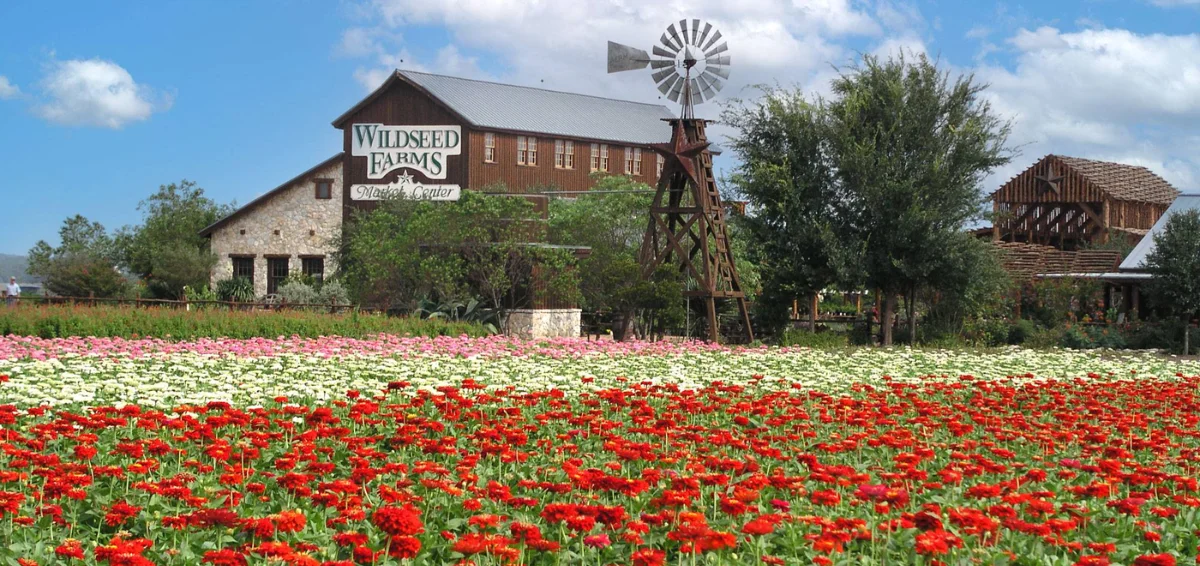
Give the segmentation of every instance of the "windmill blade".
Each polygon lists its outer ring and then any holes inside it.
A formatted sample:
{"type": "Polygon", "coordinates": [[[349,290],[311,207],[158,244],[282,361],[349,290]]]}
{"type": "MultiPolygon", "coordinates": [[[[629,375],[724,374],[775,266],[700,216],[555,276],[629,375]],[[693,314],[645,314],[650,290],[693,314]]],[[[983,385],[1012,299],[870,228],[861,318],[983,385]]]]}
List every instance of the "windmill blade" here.
{"type": "Polygon", "coordinates": [[[682,79],[677,73],[672,73],[669,78],[658,85],[658,90],[665,95],[669,95],[671,90],[675,87],[677,83],[682,81],[682,79]]]}
{"type": "Polygon", "coordinates": [[[697,35],[699,30],[700,20],[698,19],[693,19],[692,22],[691,35],[690,44],[695,45],[697,44],[697,35]]]}
{"type": "Polygon", "coordinates": [[[650,58],[647,52],[641,49],[609,41],[608,46],[607,72],[611,73],[642,69],[647,67],[650,62],[650,58]]]}
{"type": "Polygon", "coordinates": [[[707,67],[700,77],[708,79],[718,91],[719,90],[724,87],[720,79],[728,79],[728,71],[716,69],[711,67],[707,67]]]}
{"type": "Polygon", "coordinates": [[[709,57],[705,58],[706,65],[712,67],[710,66],[726,67],[731,65],[730,56],[726,55],[721,55],[723,56],[709,57]]]}
{"type": "Polygon", "coordinates": [[[679,21],[680,29],[680,33],[685,49],[689,42],[688,38],[689,34],[688,20],[684,19],[679,21]]]}
{"type": "Polygon", "coordinates": [[[714,35],[702,49],[706,51],[714,44],[721,39],[722,35],[718,29],[714,35]]]}
{"type": "Polygon", "coordinates": [[[676,29],[675,24],[672,24],[668,27],[667,32],[674,40],[676,45],[680,46],[682,48],[686,42],[680,39],[676,29]]]}
{"type": "Polygon", "coordinates": [[[708,35],[712,29],[712,24],[706,22],[703,30],[698,40],[693,42],[694,45],[699,46],[703,44],[708,35]]]}
{"type": "Polygon", "coordinates": [[[652,73],[652,77],[653,81],[657,84],[662,82],[668,77],[674,75],[678,75],[672,64],[670,67],[661,69],[652,73]]]}
{"type": "Polygon", "coordinates": [[[706,99],[711,99],[715,97],[716,91],[720,89],[719,85],[714,88],[714,84],[705,75],[701,75],[698,80],[701,91],[706,99]]]}
{"type": "Polygon", "coordinates": [[[668,99],[674,102],[678,102],[680,98],[680,95],[683,89],[684,85],[687,81],[680,77],[676,77],[677,79],[668,94],[668,99]]]}
{"type": "Polygon", "coordinates": [[[729,49],[727,43],[721,43],[720,45],[714,48],[710,51],[706,51],[705,54],[706,57],[713,57],[725,52],[729,49]]]}
{"type": "Polygon", "coordinates": [[[703,103],[703,97],[701,94],[701,90],[698,81],[695,79],[689,79],[689,89],[692,99],[693,103],[703,103]]]}
{"type": "Polygon", "coordinates": [[[674,68],[676,64],[675,60],[672,58],[667,59],[657,59],[651,60],[649,64],[652,69],[674,68]]]}
{"type": "MultiPolygon", "coordinates": [[[[662,46],[666,47],[670,52],[672,57],[679,51],[679,47],[674,44],[665,32],[660,38],[660,42],[662,46]]],[[[656,45],[655,50],[660,49],[656,45]]]]}
{"type": "Polygon", "coordinates": [[[673,61],[678,51],[678,50],[673,51],[669,51],[658,46],[654,46],[652,49],[653,54],[657,56],[662,57],[669,59],[673,61]]]}

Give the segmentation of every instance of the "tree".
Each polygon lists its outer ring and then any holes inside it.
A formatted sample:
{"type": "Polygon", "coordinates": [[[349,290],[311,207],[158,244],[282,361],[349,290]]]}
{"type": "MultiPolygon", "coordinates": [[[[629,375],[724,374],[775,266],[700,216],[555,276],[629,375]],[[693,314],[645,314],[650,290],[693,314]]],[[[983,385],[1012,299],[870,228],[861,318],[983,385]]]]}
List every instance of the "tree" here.
{"type": "Polygon", "coordinates": [[[1185,324],[1183,351],[1185,355],[1190,352],[1190,319],[1200,308],[1200,212],[1193,210],[1174,213],[1168,218],[1163,231],[1154,235],[1154,248],[1146,257],[1145,268],[1153,276],[1147,285],[1148,295],[1159,308],[1183,319],[1185,324]]]}
{"type": "MultiPolygon", "coordinates": [[[[829,147],[829,126],[820,104],[809,102],[800,92],[773,88],[762,88],[762,98],[752,105],[737,100],[722,112],[722,121],[738,130],[729,143],[740,162],[729,179],[734,191],[748,200],[752,213],[735,223],[749,232],[751,243],[749,253],[758,260],[767,310],[760,310],[759,322],[778,330],[786,321],[786,309],[779,308],[780,302],[786,303],[795,297],[812,296],[845,277],[838,233],[838,194],[829,147]]],[[[814,309],[810,314],[810,330],[816,330],[816,313],[814,309]]]]}
{"type": "Polygon", "coordinates": [[[570,251],[539,245],[544,226],[530,202],[522,198],[490,195],[475,191],[464,191],[461,200],[447,203],[398,199],[382,203],[376,210],[356,215],[343,231],[338,257],[339,272],[354,297],[361,303],[377,304],[412,312],[423,298],[438,303],[466,303],[470,298],[481,297],[489,307],[500,309],[527,307],[535,266],[540,266],[539,280],[546,285],[537,291],[569,302],[577,291],[577,271],[568,268],[570,251]]]}
{"type": "Polygon", "coordinates": [[[91,295],[104,298],[118,295],[126,288],[126,280],[115,268],[113,241],[102,224],[90,220],[78,214],[65,220],[59,232],[61,245],[53,247],[43,240],[37,242],[29,252],[29,273],[42,278],[48,291],[57,295],[83,297],[91,295]]]}
{"type": "Polygon", "coordinates": [[[151,294],[159,298],[178,298],[186,286],[200,287],[207,283],[211,269],[218,259],[208,251],[208,241],[198,234],[202,229],[233,212],[233,205],[220,205],[204,195],[204,190],[195,183],[185,179],[179,182],[160,186],[158,191],[139,203],[138,209],[143,215],[142,225],[124,227],[116,233],[115,246],[120,264],[132,273],[144,279],[151,294]]]}
{"type": "Polygon", "coordinates": [[[861,243],[860,261],[868,286],[882,291],[884,299],[884,346],[892,343],[892,320],[899,293],[909,297],[910,339],[915,339],[914,299],[917,288],[932,281],[943,264],[942,251],[971,218],[978,216],[983,198],[979,184],[991,170],[1010,161],[1010,152],[1005,146],[1011,125],[997,117],[980,95],[986,86],[975,83],[972,75],[951,78],[923,54],[912,61],[902,55],[885,61],[866,55],[859,66],[832,81],[833,100],[826,107],[830,124],[830,150],[837,186],[849,205],[841,208],[847,240],[861,243]]]}

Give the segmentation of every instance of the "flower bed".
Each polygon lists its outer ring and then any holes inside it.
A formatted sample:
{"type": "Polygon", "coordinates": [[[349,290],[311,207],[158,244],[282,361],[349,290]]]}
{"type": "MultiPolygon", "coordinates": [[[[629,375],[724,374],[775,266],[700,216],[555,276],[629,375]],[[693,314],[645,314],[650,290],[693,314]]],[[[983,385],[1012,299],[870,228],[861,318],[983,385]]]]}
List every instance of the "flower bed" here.
{"type": "Polygon", "coordinates": [[[1200,382],[1195,365],[1146,355],[1114,357],[1074,353],[824,352],[670,346],[434,340],[400,343],[386,338],[373,342],[324,341],[220,342],[181,347],[162,343],[2,343],[0,424],[6,431],[0,463],[0,555],[32,564],[384,564],[704,564],[911,563],[1166,564],[1195,560],[1200,494],[1194,463],[1200,455],[1200,382]]]}

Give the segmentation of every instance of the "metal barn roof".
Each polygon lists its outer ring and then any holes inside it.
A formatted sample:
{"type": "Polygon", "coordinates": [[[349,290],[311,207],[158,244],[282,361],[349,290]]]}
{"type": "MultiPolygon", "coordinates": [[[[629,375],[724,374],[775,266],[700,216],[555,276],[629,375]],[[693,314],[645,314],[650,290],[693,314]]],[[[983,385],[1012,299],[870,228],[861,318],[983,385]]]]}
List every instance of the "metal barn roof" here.
{"type": "Polygon", "coordinates": [[[1154,247],[1154,237],[1165,229],[1166,222],[1171,215],[1177,212],[1191,210],[1200,210],[1200,194],[1184,194],[1177,197],[1167,210],[1150,229],[1149,233],[1144,236],[1120,265],[1120,271],[1145,269],[1144,263],[1147,256],[1154,247]]]}
{"type": "Polygon", "coordinates": [[[671,128],[660,120],[677,117],[663,105],[642,103],[578,94],[403,70],[398,70],[379,89],[333,122],[337,127],[354,112],[387,89],[394,80],[405,80],[424,90],[478,128],[547,134],[567,137],[638,144],[670,142],[671,128]]]}

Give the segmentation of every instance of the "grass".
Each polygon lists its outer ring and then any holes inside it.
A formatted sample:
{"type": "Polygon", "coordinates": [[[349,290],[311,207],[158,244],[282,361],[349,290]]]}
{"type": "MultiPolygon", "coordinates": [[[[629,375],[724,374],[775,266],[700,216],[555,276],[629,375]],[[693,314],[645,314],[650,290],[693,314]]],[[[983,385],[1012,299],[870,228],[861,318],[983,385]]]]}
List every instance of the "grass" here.
{"type": "Polygon", "coordinates": [[[466,323],[360,313],[333,314],[299,311],[205,309],[189,311],[157,307],[143,308],[124,306],[94,306],[53,305],[0,308],[0,335],[38,336],[44,338],[83,337],[152,337],[177,340],[191,340],[201,338],[242,338],[292,336],[308,337],[339,336],[358,338],[379,334],[422,336],[459,335],[482,336],[488,333],[482,326],[466,323]]]}

